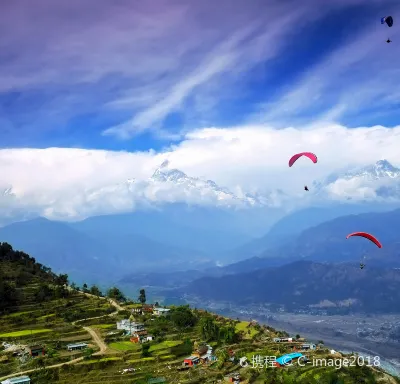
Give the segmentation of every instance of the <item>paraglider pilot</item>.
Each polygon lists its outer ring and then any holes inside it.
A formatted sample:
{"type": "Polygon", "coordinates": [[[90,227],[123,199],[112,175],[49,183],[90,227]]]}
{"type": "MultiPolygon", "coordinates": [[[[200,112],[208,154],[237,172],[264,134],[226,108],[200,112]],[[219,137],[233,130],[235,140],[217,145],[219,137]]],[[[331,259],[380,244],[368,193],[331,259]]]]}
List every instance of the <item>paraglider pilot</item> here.
{"type": "Polygon", "coordinates": [[[304,188],[305,191],[309,191],[308,187],[306,185],[304,188]]]}
{"type": "Polygon", "coordinates": [[[360,264],[360,269],[363,269],[365,266],[365,264],[361,263],[360,264]]]}

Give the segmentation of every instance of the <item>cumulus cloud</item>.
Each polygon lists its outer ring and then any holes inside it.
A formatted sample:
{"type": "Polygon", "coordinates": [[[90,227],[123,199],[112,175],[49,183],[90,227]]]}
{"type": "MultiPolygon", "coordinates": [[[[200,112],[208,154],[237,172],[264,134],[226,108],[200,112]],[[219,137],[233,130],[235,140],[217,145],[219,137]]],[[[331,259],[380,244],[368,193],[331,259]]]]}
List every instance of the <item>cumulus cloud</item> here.
{"type": "MultiPolygon", "coordinates": [[[[0,209],[6,216],[22,212],[36,213],[50,218],[77,219],[97,214],[130,211],[153,203],[182,202],[216,205],[218,198],[210,192],[194,188],[190,190],[171,184],[147,183],[157,167],[168,158],[169,167],[179,169],[193,177],[205,177],[214,181],[220,186],[228,188],[239,196],[243,196],[244,192],[261,193],[275,192],[272,196],[276,200],[279,189],[289,197],[301,196],[303,184],[311,185],[314,180],[323,179],[333,171],[352,166],[363,166],[375,163],[379,159],[385,158],[395,165],[400,165],[400,126],[391,129],[380,126],[351,129],[337,125],[314,126],[302,129],[287,128],[278,130],[264,126],[253,126],[201,129],[187,134],[185,140],[163,151],[137,152],[133,153],[78,149],[55,148],[43,149],[0,149],[0,172],[2,176],[0,186],[4,189],[12,187],[12,194],[7,193],[1,198],[0,209]],[[304,159],[299,160],[294,167],[289,168],[287,163],[291,155],[301,151],[313,151],[319,156],[318,165],[304,159]]],[[[331,185],[331,199],[351,193],[368,197],[376,193],[353,181],[331,185]]]]}

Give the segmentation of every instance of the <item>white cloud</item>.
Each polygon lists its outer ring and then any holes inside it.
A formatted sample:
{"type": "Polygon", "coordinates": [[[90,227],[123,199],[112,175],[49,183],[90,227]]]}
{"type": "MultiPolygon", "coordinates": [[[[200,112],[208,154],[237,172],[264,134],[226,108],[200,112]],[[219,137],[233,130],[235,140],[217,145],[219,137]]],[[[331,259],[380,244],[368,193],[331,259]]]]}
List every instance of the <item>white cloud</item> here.
{"type": "MultiPolygon", "coordinates": [[[[165,202],[184,201],[215,205],[216,198],[210,194],[157,185],[148,186],[144,182],[167,157],[170,162],[170,167],[179,169],[194,177],[204,176],[234,191],[263,191],[281,189],[293,196],[301,196],[303,185],[325,177],[333,171],[349,166],[367,165],[385,157],[396,166],[400,166],[400,127],[393,128],[377,127],[350,129],[337,125],[314,126],[301,129],[288,128],[277,130],[270,127],[258,126],[202,129],[189,133],[184,141],[164,152],[149,152],[137,153],[100,151],[94,150],[53,148],[45,149],[0,149],[0,160],[1,188],[12,186],[15,196],[4,196],[0,201],[0,210],[5,215],[17,212],[34,212],[53,218],[80,218],[96,214],[129,211],[148,202],[165,202]],[[305,159],[300,159],[291,169],[287,165],[291,155],[301,151],[310,151],[318,154],[319,164],[313,164],[305,159]],[[133,178],[137,179],[133,184],[124,182],[133,178]]],[[[365,185],[334,184],[331,188],[334,196],[346,194],[349,190],[370,195],[374,191],[360,191],[365,185]]]]}

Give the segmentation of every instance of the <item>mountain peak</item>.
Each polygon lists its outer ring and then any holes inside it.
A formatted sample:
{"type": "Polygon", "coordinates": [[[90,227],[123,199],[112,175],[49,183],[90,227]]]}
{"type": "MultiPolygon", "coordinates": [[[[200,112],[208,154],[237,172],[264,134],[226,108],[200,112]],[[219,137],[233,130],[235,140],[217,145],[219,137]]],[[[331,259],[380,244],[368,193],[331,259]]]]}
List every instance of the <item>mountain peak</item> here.
{"type": "Polygon", "coordinates": [[[393,166],[390,162],[385,159],[384,159],[377,161],[375,164],[375,168],[378,170],[393,172],[395,172],[400,171],[399,169],[393,166]]]}

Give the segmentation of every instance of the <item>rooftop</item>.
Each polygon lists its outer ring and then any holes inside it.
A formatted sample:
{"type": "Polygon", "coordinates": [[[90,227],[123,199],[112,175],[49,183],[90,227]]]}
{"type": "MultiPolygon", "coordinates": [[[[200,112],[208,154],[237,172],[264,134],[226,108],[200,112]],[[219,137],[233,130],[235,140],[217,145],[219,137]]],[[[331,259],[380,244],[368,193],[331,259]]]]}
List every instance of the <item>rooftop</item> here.
{"type": "Polygon", "coordinates": [[[3,381],[0,383],[9,384],[30,383],[30,378],[27,376],[21,376],[17,377],[14,377],[9,379],[5,381],[3,381]]]}
{"type": "Polygon", "coordinates": [[[167,308],[166,308],[154,308],[154,310],[161,312],[167,312],[171,310],[167,308]]]}
{"type": "Polygon", "coordinates": [[[67,347],[75,347],[86,346],[89,344],[85,343],[74,343],[72,344],[68,344],[67,347]]]}

